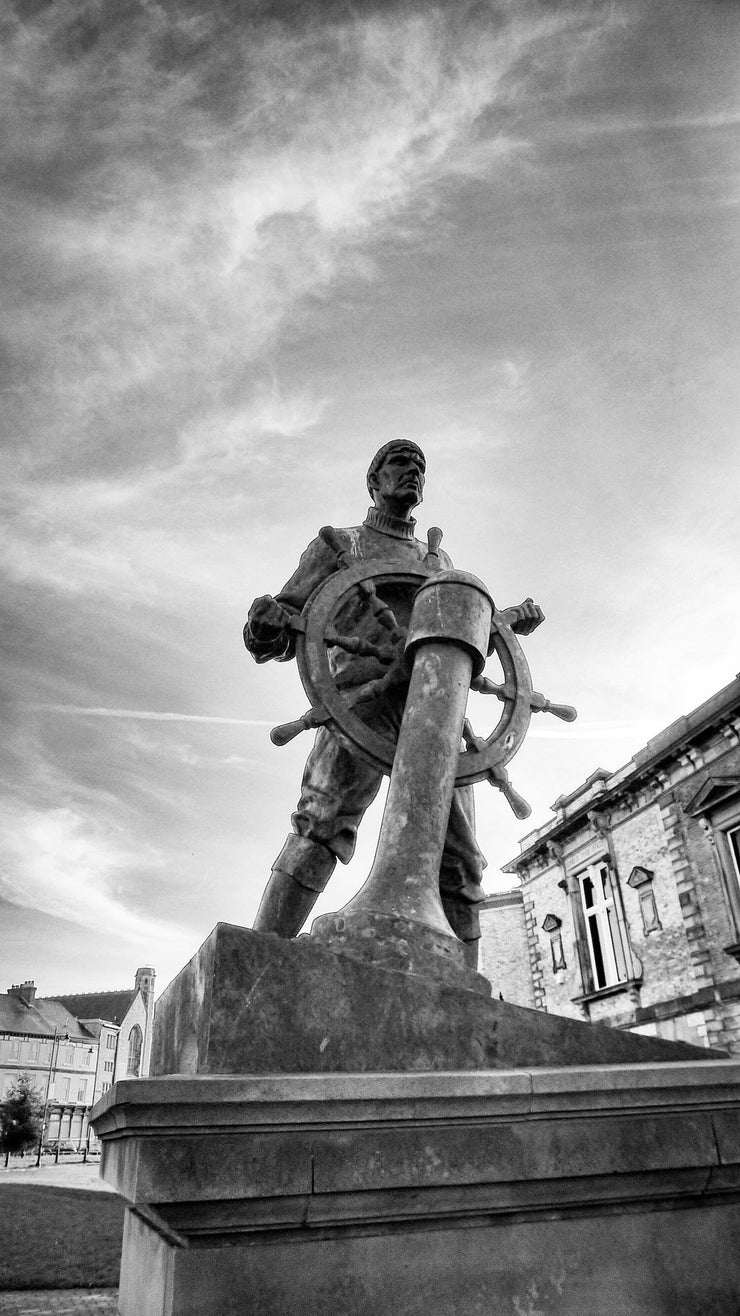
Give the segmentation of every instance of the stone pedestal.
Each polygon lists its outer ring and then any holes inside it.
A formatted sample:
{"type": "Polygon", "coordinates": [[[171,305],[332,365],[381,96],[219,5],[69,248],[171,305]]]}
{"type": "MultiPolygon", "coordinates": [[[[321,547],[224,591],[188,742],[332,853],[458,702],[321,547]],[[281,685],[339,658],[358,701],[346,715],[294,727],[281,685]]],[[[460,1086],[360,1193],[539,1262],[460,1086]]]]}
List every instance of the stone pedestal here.
{"type": "Polygon", "coordinates": [[[121,1082],[96,1106],[95,1128],[103,1140],[103,1176],[131,1203],[125,1228],[120,1309],[125,1316],[386,1316],[688,1316],[737,1316],[740,1287],[740,1179],[739,1064],[731,1060],[661,1064],[401,1074],[332,1074],[165,1077],[121,1082]]]}
{"type": "Polygon", "coordinates": [[[102,1175],[128,1200],[119,1300],[122,1316],[428,1316],[702,1316],[737,1316],[740,1287],[740,1065],[695,1048],[529,1011],[447,982],[359,962],[303,937],[293,943],[221,923],[161,998],[156,1012],[152,1079],[120,1081],[95,1108],[93,1123],[103,1143],[102,1175]]]}

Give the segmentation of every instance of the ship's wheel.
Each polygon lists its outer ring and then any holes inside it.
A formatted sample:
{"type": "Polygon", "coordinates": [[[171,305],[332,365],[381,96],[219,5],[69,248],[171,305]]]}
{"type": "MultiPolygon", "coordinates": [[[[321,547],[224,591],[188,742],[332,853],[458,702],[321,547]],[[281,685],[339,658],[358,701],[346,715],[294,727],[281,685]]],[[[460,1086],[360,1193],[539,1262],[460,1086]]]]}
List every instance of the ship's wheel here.
{"type": "MultiPolygon", "coordinates": [[[[396,741],[374,730],[360,715],[361,707],[407,687],[410,668],[404,655],[406,635],[387,599],[401,589],[410,595],[440,569],[438,550],[442,532],[430,531],[427,558],[409,567],[401,567],[395,558],[353,562],[337,531],[325,526],[319,535],[335,553],[339,569],[313,591],[300,616],[290,623],[296,633],[296,661],[311,707],[301,718],[273,729],[272,742],[282,746],[304,730],[324,726],[341,734],[361,757],[388,775],[392,769],[396,741]],[[374,640],[341,631],[342,615],[359,608],[373,621],[374,640]],[[337,673],[331,656],[339,650],[370,661],[361,666],[357,661],[337,673]],[[372,675],[362,680],[363,665],[372,675]]],[[[454,785],[458,787],[486,780],[501,790],[518,818],[530,816],[530,805],[513,789],[505,767],[522,745],[533,712],[547,711],[566,721],[574,721],[577,711],[570,706],[554,704],[533,689],[529,666],[505,611],[493,610],[489,655],[497,655],[505,679],[495,682],[482,675],[472,680],[471,689],[497,698],[502,704],[501,716],[489,736],[478,736],[466,718],[454,785]]]]}

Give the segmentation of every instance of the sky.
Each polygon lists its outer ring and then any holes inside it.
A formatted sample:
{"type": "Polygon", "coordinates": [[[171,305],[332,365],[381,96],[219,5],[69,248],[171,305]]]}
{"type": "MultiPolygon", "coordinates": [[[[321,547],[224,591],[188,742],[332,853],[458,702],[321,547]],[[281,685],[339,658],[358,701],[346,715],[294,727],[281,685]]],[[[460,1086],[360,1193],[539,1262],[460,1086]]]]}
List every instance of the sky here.
{"type": "MultiPolygon", "coordinates": [[[[483,578],[500,608],[533,596],[548,619],[524,644],[536,689],[579,708],[575,725],[537,715],[509,774],[534,811],[523,824],[489,785],[476,786],[479,839],[488,858],[487,891],[511,884],[499,871],[556,798],[598,768],[616,769],[657,731],[734,679],[739,664],[737,167],[739,7],[727,0],[506,0],[296,4],[9,0],[0,27],[3,312],[0,341],[3,441],[0,990],[31,977],[42,994],[130,987],[137,965],[154,965],[162,989],[220,920],[248,926],[288,829],[310,737],[277,750],[268,731],[307,707],[294,664],[255,666],[240,638],[251,599],[278,590],[321,525],[358,525],[366,512],[365,469],[381,443],[406,435],[427,453],[426,499],[417,512],[420,536],[436,523],[455,564],[483,578]]],[[[366,878],[383,810],[379,800],[367,815],[354,861],[334,877],[315,912],[340,908],[366,878]]],[[[486,731],[494,716],[475,695],[470,718],[486,731]]]]}

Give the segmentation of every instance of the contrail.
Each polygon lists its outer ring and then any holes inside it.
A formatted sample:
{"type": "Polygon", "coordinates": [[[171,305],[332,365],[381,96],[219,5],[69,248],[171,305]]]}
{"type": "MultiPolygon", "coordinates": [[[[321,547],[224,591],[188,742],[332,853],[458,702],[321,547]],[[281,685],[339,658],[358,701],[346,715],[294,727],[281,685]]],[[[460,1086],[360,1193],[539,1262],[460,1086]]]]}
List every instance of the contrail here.
{"type": "Polygon", "coordinates": [[[269,727],[273,725],[273,721],[192,714],[177,712],[160,712],[147,710],[118,709],[103,707],[86,707],[70,705],[60,705],[39,703],[32,705],[36,710],[72,716],[87,716],[109,718],[185,722],[230,725],[240,726],[269,727]]]}
{"type": "MultiPolygon", "coordinates": [[[[272,727],[277,720],[246,719],[178,712],[169,712],[35,703],[30,706],[38,710],[69,716],[83,716],[109,718],[166,721],[258,727],[272,727]]],[[[564,728],[549,722],[538,722],[533,720],[528,733],[535,738],[572,740],[581,739],[595,739],[612,740],[648,738],[652,728],[652,724],[620,723],[611,721],[579,722],[564,728]]]]}

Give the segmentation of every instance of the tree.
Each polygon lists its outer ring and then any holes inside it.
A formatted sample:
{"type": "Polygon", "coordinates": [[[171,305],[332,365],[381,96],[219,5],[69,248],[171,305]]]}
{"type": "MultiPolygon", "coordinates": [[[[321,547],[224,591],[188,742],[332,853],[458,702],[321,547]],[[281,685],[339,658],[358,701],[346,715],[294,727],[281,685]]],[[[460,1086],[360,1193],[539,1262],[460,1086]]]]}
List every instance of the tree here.
{"type": "Polygon", "coordinates": [[[33,1080],[28,1073],[22,1073],[12,1084],[0,1108],[0,1148],[7,1156],[12,1153],[21,1153],[38,1141],[41,1133],[43,1103],[35,1088],[33,1080]]]}

